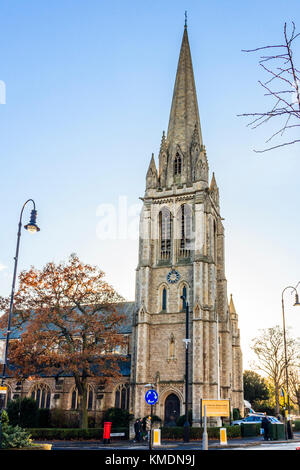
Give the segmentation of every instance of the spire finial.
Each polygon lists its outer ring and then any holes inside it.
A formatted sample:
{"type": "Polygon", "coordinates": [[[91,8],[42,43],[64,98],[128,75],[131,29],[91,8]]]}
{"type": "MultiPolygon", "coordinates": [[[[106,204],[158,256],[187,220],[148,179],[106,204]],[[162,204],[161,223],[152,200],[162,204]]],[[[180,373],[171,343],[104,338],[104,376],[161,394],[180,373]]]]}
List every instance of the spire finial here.
{"type": "Polygon", "coordinates": [[[187,28],[187,11],[185,11],[185,28],[187,28]]]}

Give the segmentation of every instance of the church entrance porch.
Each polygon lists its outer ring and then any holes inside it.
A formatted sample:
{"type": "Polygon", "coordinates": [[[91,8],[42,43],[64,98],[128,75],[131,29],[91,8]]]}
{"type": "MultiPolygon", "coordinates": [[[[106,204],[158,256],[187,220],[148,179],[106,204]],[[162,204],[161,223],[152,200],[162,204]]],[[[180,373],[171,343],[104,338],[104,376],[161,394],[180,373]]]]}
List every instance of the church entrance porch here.
{"type": "Polygon", "coordinates": [[[168,396],[165,401],[164,426],[176,426],[176,421],[180,415],[180,401],[178,397],[173,393],[169,395],[168,396]]]}

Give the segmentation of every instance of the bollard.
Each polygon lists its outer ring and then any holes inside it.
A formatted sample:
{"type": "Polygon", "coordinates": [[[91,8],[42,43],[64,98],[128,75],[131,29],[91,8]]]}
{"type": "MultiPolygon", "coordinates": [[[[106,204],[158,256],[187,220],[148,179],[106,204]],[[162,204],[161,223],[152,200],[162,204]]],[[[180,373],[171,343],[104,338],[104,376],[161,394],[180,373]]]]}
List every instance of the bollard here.
{"type": "Polygon", "coordinates": [[[226,428],[220,428],[220,444],[223,445],[227,445],[227,433],[226,428]]]}
{"type": "Polygon", "coordinates": [[[110,422],[104,422],[103,442],[103,444],[108,444],[110,443],[110,439],[111,427],[112,423],[110,422]]]}
{"type": "Polygon", "coordinates": [[[161,444],[161,430],[159,429],[153,429],[152,434],[153,438],[152,443],[153,446],[160,446],[161,444]]]}

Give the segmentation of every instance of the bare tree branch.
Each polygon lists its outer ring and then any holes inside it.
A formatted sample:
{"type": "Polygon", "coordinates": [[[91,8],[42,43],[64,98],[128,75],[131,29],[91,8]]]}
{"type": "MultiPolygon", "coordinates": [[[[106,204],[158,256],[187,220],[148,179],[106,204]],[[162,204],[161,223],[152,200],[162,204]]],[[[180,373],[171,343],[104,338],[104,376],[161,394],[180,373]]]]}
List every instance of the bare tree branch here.
{"type": "MultiPolygon", "coordinates": [[[[276,101],[275,105],[269,110],[265,112],[244,113],[237,116],[247,117],[251,116],[256,118],[247,125],[254,129],[268,122],[273,118],[277,117],[281,117],[285,118],[285,122],[278,131],[274,132],[266,141],[266,144],[275,137],[283,135],[286,130],[294,129],[300,125],[295,123],[300,119],[300,73],[294,64],[292,47],[294,42],[300,35],[300,33],[295,34],[296,30],[295,23],[292,21],[292,32],[288,35],[286,22],[284,25],[284,44],[270,45],[242,51],[245,52],[254,52],[272,49],[284,49],[284,53],[280,53],[273,55],[264,55],[260,57],[259,64],[265,72],[272,76],[263,82],[261,81],[257,82],[268,92],[263,96],[273,97],[276,101]],[[263,63],[272,61],[279,62],[279,66],[275,68],[268,67],[263,63]],[[272,88],[268,85],[276,83],[276,89],[272,88]]],[[[261,150],[253,150],[257,153],[262,153],[271,150],[300,142],[300,139],[296,138],[287,142],[280,144],[261,150]]]]}

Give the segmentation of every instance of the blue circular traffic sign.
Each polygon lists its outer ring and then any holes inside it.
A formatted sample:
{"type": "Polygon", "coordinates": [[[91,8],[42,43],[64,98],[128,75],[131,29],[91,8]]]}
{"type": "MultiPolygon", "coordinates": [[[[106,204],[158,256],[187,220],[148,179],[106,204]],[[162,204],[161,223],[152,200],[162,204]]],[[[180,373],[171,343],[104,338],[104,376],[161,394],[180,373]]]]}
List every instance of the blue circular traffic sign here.
{"type": "Polygon", "coordinates": [[[155,389],[151,389],[146,392],[145,397],[146,402],[150,405],[154,405],[157,402],[158,398],[158,394],[155,389]]]}

